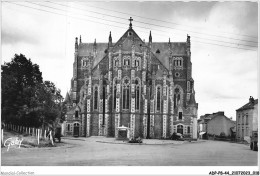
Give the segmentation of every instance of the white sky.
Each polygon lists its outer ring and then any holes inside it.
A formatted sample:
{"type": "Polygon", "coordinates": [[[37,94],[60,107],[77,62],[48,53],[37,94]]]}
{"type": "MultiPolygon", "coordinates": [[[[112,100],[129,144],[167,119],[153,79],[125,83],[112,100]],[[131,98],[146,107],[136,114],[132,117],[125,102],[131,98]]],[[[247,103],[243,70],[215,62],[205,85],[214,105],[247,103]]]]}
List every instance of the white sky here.
{"type": "Polygon", "coordinates": [[[95,37],[98,42],[108,42],[109,30],[112,34],[113,42],[117,41],[128,28],[129,16],[133,17],[133,28],[141,38],[147,40],[151,29],[154,42],[167,42],[170,36],[172,42],[185,41],[188,33],[191,37],[191,58],[193,65],[193,77],[195,84],[196,100],[199,104],[198,116],[219,111],[225,111],[226,116],[235,118],[235,110],[248,102],[249,96],[257,97],[257,71],[258,55],[257,51],[258,27],[258,4],[254,2],[76,2],[53,2],[41,1],[34,4],[27,2],[2,2],[2,29],[1,33],[2,41],[2,64],[11,60],[15,53],[24,55],[40,66],[44,80],[49,80],[55,83],[61,90],[64,97],[70,88],[70,82],[73,72],[74,47],[75,37],[82,36],[82,42],[94,42],[95,37]]]}

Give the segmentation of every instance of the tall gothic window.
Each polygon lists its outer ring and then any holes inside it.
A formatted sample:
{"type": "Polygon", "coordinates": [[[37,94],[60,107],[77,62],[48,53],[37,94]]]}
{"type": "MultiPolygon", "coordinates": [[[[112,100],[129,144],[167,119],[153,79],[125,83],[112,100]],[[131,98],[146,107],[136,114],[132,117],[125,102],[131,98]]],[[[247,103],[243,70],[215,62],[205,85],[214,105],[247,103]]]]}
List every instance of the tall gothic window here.
{"type": "Polygon", "coordinates": [[[187,129],[187,133],[190,133],[190,126],[188,126],[187,129]]]}
{"type": "Polygon", "coordinates": [[[176,88],[174,92],[174,108],[176,108],[180,103],[181,99],[180,92],[179,88],[176,88]]]}
{"type": "Polygon", "coordinates": [[[174,57],[174,59],[173,64],[175,68],[182,68],[183,66],[183,58],[181,57],[174,57]]]}
{"type": "Polygon", "coordinates": [[[76,110],[75,113],[75,118],[78,118],[79,114],[78,110],[76,110]]]}
{"type": "Polygon", "coordinates": [[[95,87],[94,90],[94,109],[97,110],[98,108],[98,87],[95,87]]]}
{"type": "Polygon", "coordinates": [[[113,100],[114,105],[114,109],[116,109],[116,97],[117,89],[117,85],[115,83],[114,88],[114,102],[113,100]]]}
{"type": "Polygon", "coordinates": [[[157,87],[157,106],[156,107],[157,111],[160,111],[161,103],[161,88],[159,87],[157,87]]]}
{"type": "Polygon", "coordinates": [[[129,66],[130,64],[130,56],[124,56],[123,58],[123,62],[124,66],[129,66]]]}
{"type": "Polygon", "coordinates": [[[179,120],[182,120],[182,112],[179,112],[179,120]]]}
{"type": "Polygon", "coordinates": [[[130,82],[128,78],[126,78],[123,83],[123,109],[129,109],[130,94],[130,89],[129,82],[130,82]]]}
{"type": "Polygon", "coordinates": [[[139,110],[140,102],[140,88],[138,80],[136,80],[135,84],[136,82],[135,91],[135,101],[136,99],[135,105],[135,109],[138,110],[139,110]]]}
{"type": "Polygon", "coordinates": [[[189,93],[190,89],[190,81],[187,81],[187,90],[189,93]]]}

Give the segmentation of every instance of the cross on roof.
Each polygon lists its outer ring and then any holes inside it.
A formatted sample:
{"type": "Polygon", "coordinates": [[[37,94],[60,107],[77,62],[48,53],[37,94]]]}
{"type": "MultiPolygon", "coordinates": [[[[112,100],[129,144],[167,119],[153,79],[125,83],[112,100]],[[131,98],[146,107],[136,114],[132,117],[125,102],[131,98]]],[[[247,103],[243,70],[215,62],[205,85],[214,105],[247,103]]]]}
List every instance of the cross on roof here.
{"type": "Polygon", "coordinates": [[[132,28],[132,22],[133,20],[131,16],[129,20],[130,22],[129,27],[132,28]]]}

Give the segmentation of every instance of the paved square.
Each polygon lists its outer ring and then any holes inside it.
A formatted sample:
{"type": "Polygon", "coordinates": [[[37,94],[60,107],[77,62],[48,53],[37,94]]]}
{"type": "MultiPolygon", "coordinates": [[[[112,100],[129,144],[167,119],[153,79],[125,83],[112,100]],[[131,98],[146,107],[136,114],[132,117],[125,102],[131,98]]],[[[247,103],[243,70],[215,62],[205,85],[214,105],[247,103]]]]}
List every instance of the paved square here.
{"type": "Polygon", "coordinates": [[[2,165],[5,166],[257,166],[257,156],[258,152],[251,151],[248,145],[233,143],[218,141],[202,141],[192,142],[172,141],[150,140],[144,140],[144,144],[131,144],[120,141],[115,142],[115,138],[93,137],[88,138],[63,138],[64,145],[59,147],[47,148],[11,148],[7,153],[6,148],[2,148],[2,165]]]}

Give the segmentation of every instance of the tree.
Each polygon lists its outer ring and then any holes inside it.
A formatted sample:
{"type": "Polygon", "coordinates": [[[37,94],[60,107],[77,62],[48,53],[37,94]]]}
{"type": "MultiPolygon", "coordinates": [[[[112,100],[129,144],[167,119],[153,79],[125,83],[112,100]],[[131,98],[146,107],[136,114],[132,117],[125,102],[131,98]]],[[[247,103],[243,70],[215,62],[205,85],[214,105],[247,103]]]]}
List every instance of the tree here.
{"type": "Polygon", "coordinates": [[[62,103],[63,99],[60,89],[56,88],[55,84],[49,81],[42,81],[42,75],[37,64],[32,64],[32,62],[23,55],[15,55],[12,61],[1,66],[2,70],[2,121],[6,122],[10,122],[15,124],[38,127],[48,125],[54,126],[54,124],[64,118],[65,113],[62,107],[62,103]]]}
{"type": "Polygon", "coordinates": [[[42,82],[42,75],[37,64],[33,64],[30,59],[27,59],[24,55],[20,54],[20,55],[15,54],[14,58],[12,58],[11,62],[5,63],[1,67],[2,72],[1,74],[2,84],[1,82],[2,94],[1,104],[2,110],[2,120],[6,122],[10,121],[13,122],[19,122],[25,111],[26,107],[28,107],[26,93],[27,89],[31,89],[36,85],[42,82]]]}

